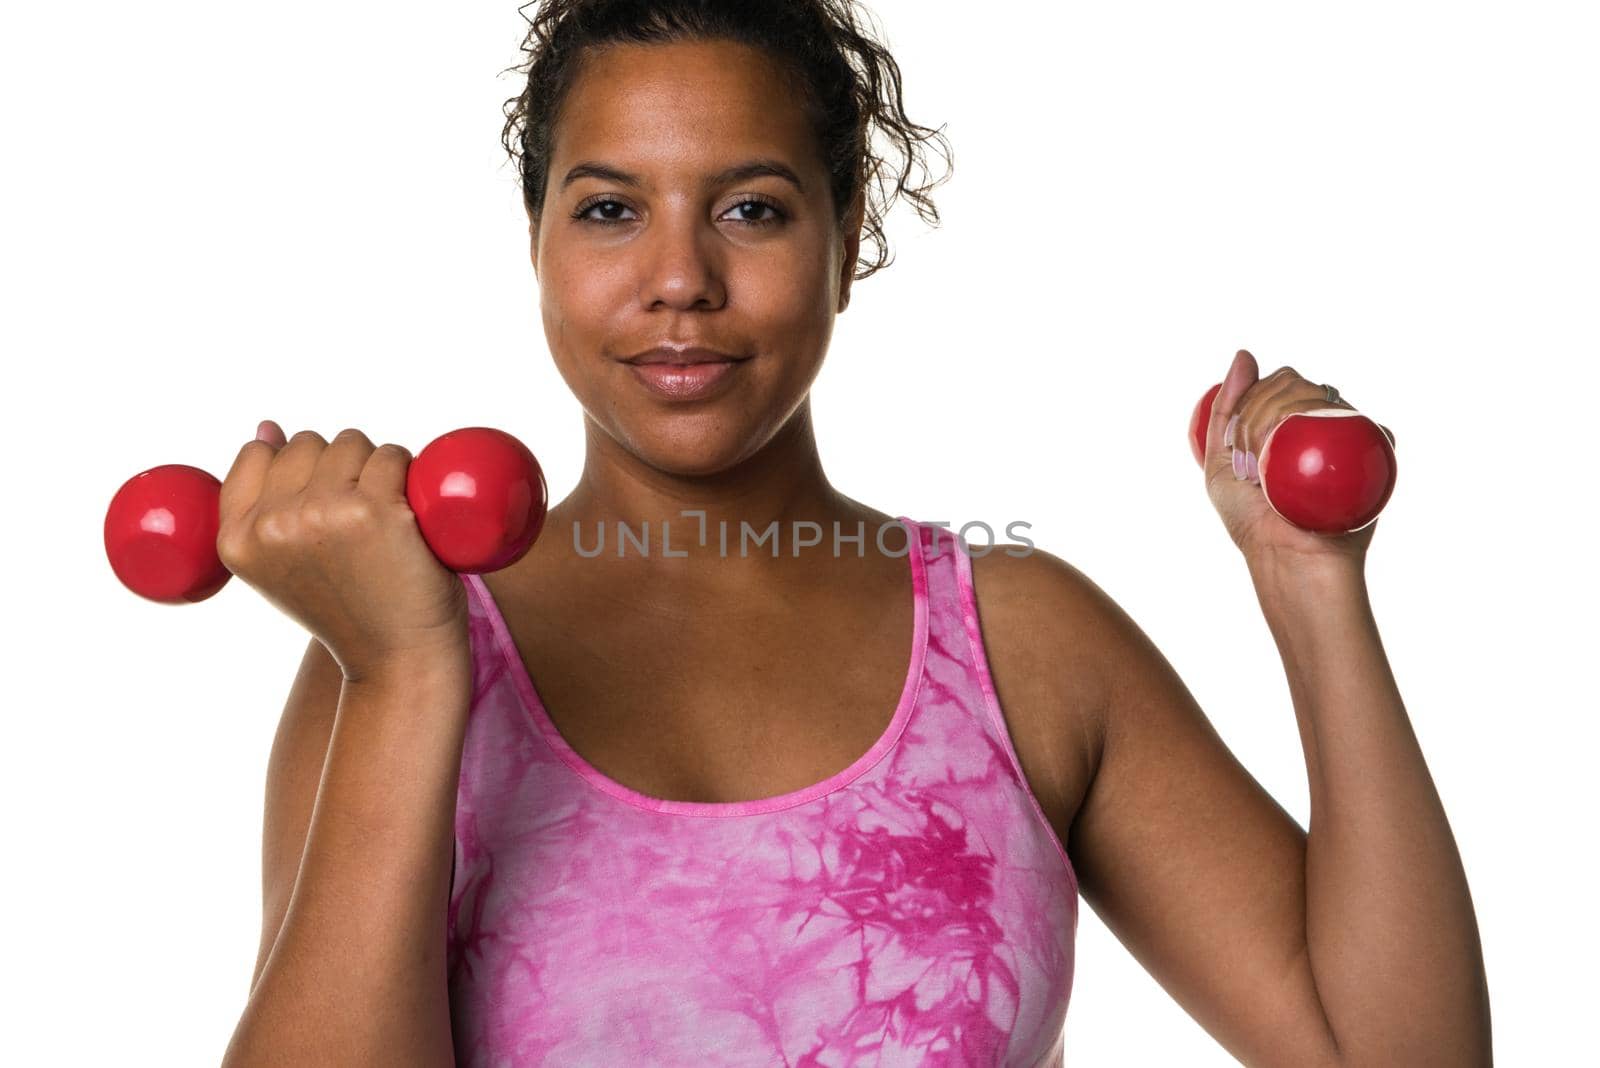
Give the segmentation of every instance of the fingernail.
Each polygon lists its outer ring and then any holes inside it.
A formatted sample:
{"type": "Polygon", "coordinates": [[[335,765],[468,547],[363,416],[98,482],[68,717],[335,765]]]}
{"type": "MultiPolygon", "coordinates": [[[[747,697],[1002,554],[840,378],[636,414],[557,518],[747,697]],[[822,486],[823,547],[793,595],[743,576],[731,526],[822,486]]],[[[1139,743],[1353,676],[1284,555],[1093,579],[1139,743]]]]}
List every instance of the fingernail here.
{"type": "Polygon", "coordinates": [[[1257,456],[1252,452],[1245,453],[1246,465],[1246,476],[1250,481],[1255,482],[1259,480],[1259,470],[1257,456]]]}
{"type": "Polygon", "coordinates": [[[270,441],[270,436],[268,430],[268,421],[262,420],[258,425],[255,438],[262,441],[270,441]]]}
{"type": "Polygon", "coordinates": [[[1224,434],[1223,443],[1224,447],[1232,447],[1233,443],[1235,429],[1239,419],[1239,414],[1235,414],[1228,423],[1224,434]]]}
{"type": "Polygon", "coordinates": [[[1245,454],[1236,448],[1232,451],[1232,468],[1235,479],[1240,480],[1244,478],[1246,470],[1245,454]]]}

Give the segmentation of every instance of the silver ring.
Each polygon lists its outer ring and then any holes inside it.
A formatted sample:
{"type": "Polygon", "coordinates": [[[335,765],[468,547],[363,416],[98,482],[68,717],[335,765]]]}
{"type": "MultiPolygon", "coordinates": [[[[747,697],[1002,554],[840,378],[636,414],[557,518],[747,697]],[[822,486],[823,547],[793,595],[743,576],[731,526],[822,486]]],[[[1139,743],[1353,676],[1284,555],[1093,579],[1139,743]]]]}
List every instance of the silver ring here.
{"type": "Polygon", "coordinates": [[[1325,399],[1327,403],[1332,404],[1340,403],[1342,399],[1337,389],[1331,385],[1327,384],[1323,384],[1323,388],[1325,392],[1325,399]]]}

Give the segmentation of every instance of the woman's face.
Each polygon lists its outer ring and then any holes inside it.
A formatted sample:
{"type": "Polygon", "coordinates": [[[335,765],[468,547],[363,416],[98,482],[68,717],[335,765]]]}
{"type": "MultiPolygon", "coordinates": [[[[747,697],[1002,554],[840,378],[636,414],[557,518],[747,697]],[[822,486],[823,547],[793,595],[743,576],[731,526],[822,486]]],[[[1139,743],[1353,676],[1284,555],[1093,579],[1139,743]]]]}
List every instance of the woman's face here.
{"type": "Polygon", "coordinates": [[[630,452],[659,470],[686,475],[719,472],[761,449],[800,407],[822,363],[836,314],[846,308],[859,240],[859,204],[842,234],[816,139],[793,95],[762,52],[719,41],[611,47],[587,58],[557,121],[545,200],[534,225],[532,254],[546,336],[559,371],[593,421],[630,452]],[[709,392],[691,399],[667,399],[652,389],[641,372],[623,359],[665,343],[696,345],[745,358],[725,369],[709,392]],[[718,180],[719,173],[756,160],[779,164],[799,181],[766,172],[718,180]]]}

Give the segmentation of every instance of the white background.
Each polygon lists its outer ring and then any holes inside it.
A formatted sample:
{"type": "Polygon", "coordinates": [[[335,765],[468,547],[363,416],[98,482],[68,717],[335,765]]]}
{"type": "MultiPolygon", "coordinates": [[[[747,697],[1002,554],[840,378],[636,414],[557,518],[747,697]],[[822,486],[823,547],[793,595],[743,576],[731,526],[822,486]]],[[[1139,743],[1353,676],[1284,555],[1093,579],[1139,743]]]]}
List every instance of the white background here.
{"type": "MultiPolygon", "coordinates": [[[[1113,595],[1160,645],[1242,762],[1304,826],[1309,816],[1304,768],[1284,674],[1243,564],[1207,499],[1184,437],[1191,406],[1239,348],[1323,382],[1396,431],[1402,474],[1368,560],[1371,596],[1391,662],[1463,855],[1483,935],[1501,1064],[1569,1062],[1592,1038],[1594,469],[1600,279],[1597,23],[1587,5],[1152,3],[1035,5],[876,0],[915,121],[946,128],[957,157],[934,230],[898,206],[887,224],[897,262],[856,289],[814,393],[822,457],[840,489],[881,509],[926,520],[1030,521],[1036,544],[1075,563],[1113,595]]],[[[4,117],[4,423],[12,447],[3,533],[10,596],[3,792],[7,873],[0,1060],[15,1064],[210,1064],[219,1060],[246,995],[258,939],[261,797],[267,753],[306,635],[239,581],[202,606],[172,609],[133,598],[112,577],[100,540],[105,504],[126,477],[159,463],[188,462],[222,475],[259,420],[421,445],[457,425],[497,425],[531,444],[559,501],[581,468],[581,416],[545,349],[514,174],[497,141],[524,25],[513,4],[79,2],[12,10],[0,40],[4,117]]],[[[1084,908],[1066,1040],[1069,1064],[1233,1063],[1084,908]]]]}

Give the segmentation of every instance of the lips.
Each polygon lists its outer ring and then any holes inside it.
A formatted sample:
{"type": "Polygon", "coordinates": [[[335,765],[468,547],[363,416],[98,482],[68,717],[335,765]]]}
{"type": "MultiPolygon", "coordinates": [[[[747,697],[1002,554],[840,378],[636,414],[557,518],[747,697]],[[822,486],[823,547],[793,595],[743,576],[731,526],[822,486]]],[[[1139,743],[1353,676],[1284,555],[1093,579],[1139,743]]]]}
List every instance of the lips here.
{"type": "Polygon", "coordinates": [[[700,364],[738,362],[746,357],[702,346],[683,346],[664,344],[624,358],[623,362],[638,366],[660,365],[689,366],[700,364]]]}
{"type": "Polygon", "coordinates": [[[742,360],[722,359],[697,363],[656,362],[630,364],[632,375],[659,398],[675,402],[702,400],[719,394],[730,385],[741,372],[742,360]]]}

